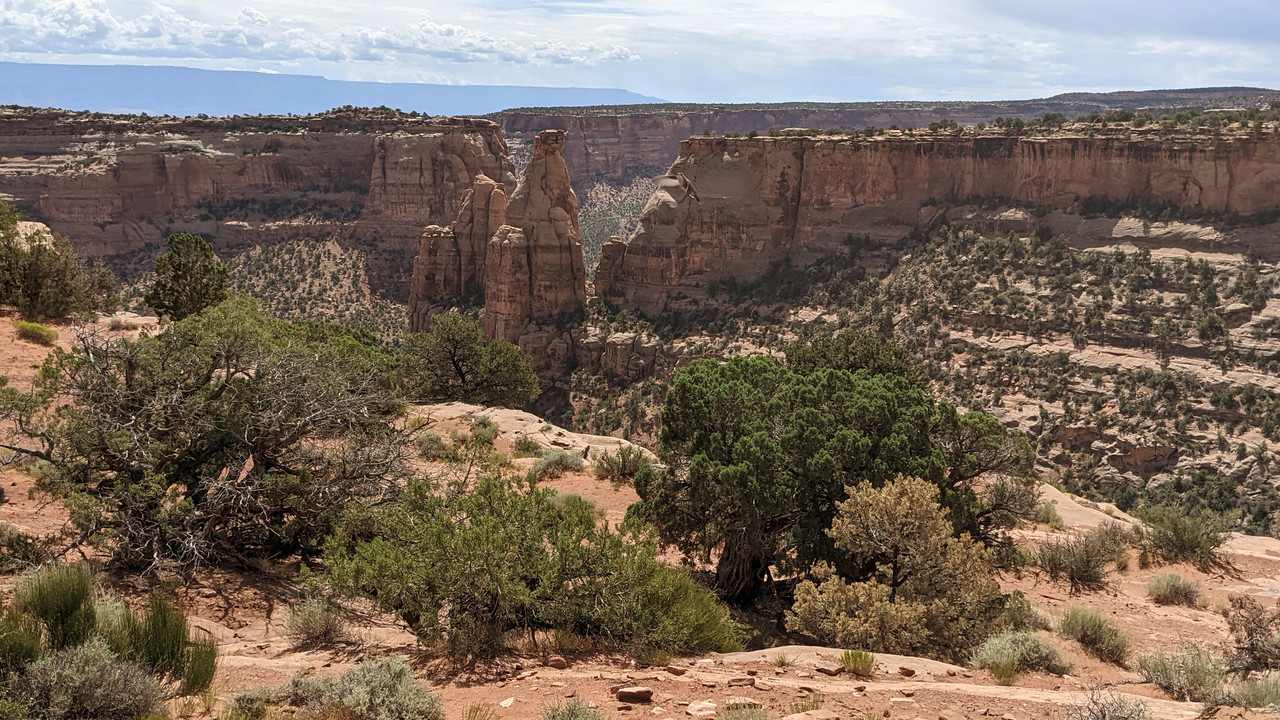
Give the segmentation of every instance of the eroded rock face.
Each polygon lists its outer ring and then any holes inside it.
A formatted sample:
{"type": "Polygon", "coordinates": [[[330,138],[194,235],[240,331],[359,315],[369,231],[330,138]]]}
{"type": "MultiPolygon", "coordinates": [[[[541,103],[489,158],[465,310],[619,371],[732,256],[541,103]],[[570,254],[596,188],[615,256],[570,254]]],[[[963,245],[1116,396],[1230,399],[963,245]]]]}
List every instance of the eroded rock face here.
{"type": "MultiPolygon", "coordinates": [[[[296,239],[336,237],[412,255],[425,225],[446,223],[458,215],[465,192],[477,174],[514,184],[514,169],[498,124],[483,120],[459,118],[381,118],[354,113],[304,117],[150,119],[122,116],[95,117],[58,111],[0,111],[0,196],[72,239],[83,254],[106,257],[162,244],[166,232],[203,233],[218,249],[296,239]]],[[[403,270],[392,296],[404,297],[409,276],[403,270]]]]}
{"type": "Polygon", "coordinates": [[[472,188],[463,195],[461,208],[454,222],[447,228],[431,225],[424,229],[414,262],[410,291],[410,331],[425,330],[432,315],[441,310],[445,301],[468,298],[480,298],[484,296],[485,269],[489,240],[505,222],[507,203],[504,185],[480,173],[473,180],[472,188]]]}
{"type": "MultiPolygon", "coordinates": [[[[716,279],[754,280],[773,262],[789,256],[797,265],[813,262],[851,235],[867,235],[874,241],[894,241],[922,222],[923,207],[930,199],[1005,198],[1050,209],[1076,208],[1084,198],[1098,197],[1120,202],[1138,199],[1207,211],[1253,213],[1276,208],[1280,197],[1280,140],[1274,134],[1167,141],[1154,132],[1102,137],[1036,137],[952,135],[866,139],[694,137],[684,141],[671,171],[682,172],[696,184],[702,203],[686,198],[680,190],[657,189],[647,204],[634,233],[626,243],[606,242],[594,282],[600,297],[652,316],[670,308],[683,297],[705,298],[716,279]]],[[[1108,226],[1117,232],[1131,232],[1112,219],[1108,226]]],[[[1020,217],[999,219],[1013,226],[1027,221],[1020,217]]]]}
{"type": "MultiPolygon", "coordinates": [[[[585,278],[578,228],[578,202],[570,185],[568,172],[560,152],[564,142],[563,131],[549,130],[538,134],[533,155],[507,206],[505,223],[489,241],[484,284],[485,310],[482,323],[487,337],[506,339],[522,346],[551,344],[545,327],[530,327],[536,324],[555,326],[555,319],[580,312],[586,299],[585,278]]],[[[563,351],[563,357],[572,358],[571,344],[563,351]]]]}

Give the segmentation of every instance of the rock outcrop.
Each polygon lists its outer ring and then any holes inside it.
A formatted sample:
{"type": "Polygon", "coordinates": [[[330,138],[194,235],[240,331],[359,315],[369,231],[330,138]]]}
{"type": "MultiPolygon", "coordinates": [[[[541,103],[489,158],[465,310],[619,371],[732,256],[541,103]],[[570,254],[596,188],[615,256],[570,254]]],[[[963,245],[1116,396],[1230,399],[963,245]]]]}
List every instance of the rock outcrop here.
{"type": "Polygon", "coordinates": [[[487,337],[514,342],[533,357],[539,369],[556,372],[572,367],[577,356],[565,320],[580,312],[586,299],[586,285],[578,227],[578,204],[561,151],[564,141],[563,131],[547,130],[537,135],[533,156],[509,199],[502,185],[480,174],[474,179],[472,189],[465,195],[461,211],[450,229],[430,225],[423,234],[411,284],[410,311],[412,331],[427,329],[431,315],[445,302],[482,296],[485,310],[481,323],[487,337]]]}
{"type": "Polygon", "coordinates": [[[1280,138],[1273,134],[1191,138],[1163,137],[1159,131],[1126,132],[1098,137],[1063,136],[1041,137],[928,133],[921,137],[893,136],[873,139],[799,138],[691,138],[683,142],[672,170],[682,172],[696,183],[701,203],[677,190],[658,189],[649,200],[630,240],[605,243],[595,281],[598,293],[612,303],[655,316],[683,298],[705,298],[713,281],[731,276],[741,281],[758,278],[771,262],[787,257],[798,264],[814,261],[852,235],[894,241],[923,221],[936,220],[940,204],[977,199],[1002,199],[1045,209],[1077,209],[1086,197],[1118,203],[1137,201],[1199,211],[1250,214],[1280,207],[1280,138]]]}
{"type": "MultiPolygon", "coordinates": [[[[499,126],[484,119],[387,117],[354,112],[305,117],[278,117],[186,119],[104,116],[56,111],[0,110],[0,197],[71,238],[84,255],[114,256],[162,245],[165,232],[200,232],[221,250],[290,239],[336,237],[382,254],[410,258],[425,225],[446,222],[459,213],[463,195],[477,174],[513,184],[515,171],[499,126]]],[[[399,274],[384,289],[395,298],[407,295],[407,263],[399,263],[399,274]]]]}
{"type": "Polygon", "coordinates": [[[508,205],[506,224],[490,239],[489,252],[495,253],[512,272],[486,269],[484,328],[488,337],[502,337],[515,343],[527,324],[579,312],[586,300],[585,274],[578,224],[578,204],[561,151],[565,140],[564,131],[549,130],[538,133],[532,158],[508,205]]]}

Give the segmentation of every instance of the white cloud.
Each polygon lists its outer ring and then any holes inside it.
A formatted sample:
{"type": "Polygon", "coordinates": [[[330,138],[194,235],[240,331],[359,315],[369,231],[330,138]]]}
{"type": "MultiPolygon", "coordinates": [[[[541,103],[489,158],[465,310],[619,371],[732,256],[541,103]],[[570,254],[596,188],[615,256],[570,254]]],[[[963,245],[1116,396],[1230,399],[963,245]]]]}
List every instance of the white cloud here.
{"type": "Polygon", "coordinates": [[[429,17],[407,26],[343,26],[319,30],[292,18],[277,19],[249,6],[223,23],[209,23],[185,16],[168,6],[154,4],[146,11],[131,17],[113,10],[105,0],[6,0],[0,7],[0,57],[24,54],[77,55],[113,55],[172,59],[231,58],[286,62],[305,60],[336,62],[392,62],[421,58],[457,62],[493,62],[511,64],[593,64],[637,60],[638,55],[625,47],[593,43],[569,44],[554,42],[518,43],[459,25],[433,22],[429,17]]]}

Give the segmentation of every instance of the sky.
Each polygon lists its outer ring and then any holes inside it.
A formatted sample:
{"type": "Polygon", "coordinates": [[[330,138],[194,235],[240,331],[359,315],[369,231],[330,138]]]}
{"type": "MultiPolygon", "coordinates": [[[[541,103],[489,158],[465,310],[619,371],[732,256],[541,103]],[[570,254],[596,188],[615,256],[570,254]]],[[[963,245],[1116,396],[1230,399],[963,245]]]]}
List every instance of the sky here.
{"type": "Polygon", "coordinates": [[[1280,3],[1273,0],[1075,0],[1071,2],[1028,0],[805,0],[451,0],[246,0],[0,0],[0,60],[43,63],[164,65],[316,75],[342,80],[621,88],[674,101],[721,102],[1012,99],[1043,97],[1062,92],[1224,86],[1280,87],[1280,3]]]}

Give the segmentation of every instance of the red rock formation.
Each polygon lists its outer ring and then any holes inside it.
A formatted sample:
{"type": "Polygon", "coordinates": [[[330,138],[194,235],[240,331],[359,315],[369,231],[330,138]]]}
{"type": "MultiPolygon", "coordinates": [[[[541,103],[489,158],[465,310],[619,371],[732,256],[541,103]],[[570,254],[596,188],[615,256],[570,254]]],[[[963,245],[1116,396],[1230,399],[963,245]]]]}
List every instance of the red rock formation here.
{"type": "Polygon", "coordinates": [[[672,169],[682,172],[696,183],[702,203],[686,198],[680,191],[656,190],[628,242],[606,242],[595,280],[598,293],[616,304],[652,315],[664,311],[674,295],[705,296],[712,281],[731,275],[746,280],[757,278],[770,262],[789,255],[797,264],[813,260],[851,234],[867,234],[882,240],[897,239],[918,222],[927,199],[1005,198],[1053,209],[1069,209],[1090,195],[1120,201],[1140,200],[1208,211],[1259,212],[1280,206],[1280,137],[1273,135],[1166,139],[1152,131],[1102,137],[1029,137],[954,135],[903,136],[865,140],[793,138],[724,139],[695,137],[685,141],[672,169]]]}
{"type": "Polygon", "coordinates": [[[486,120],[446,118],[382,118],[354,113],[295,118],[144,119],[44,111],[0,111],[0,195],[67,236],[87,255],[112,255],[162,243],[164,232],[202,232],[219,247],[287,239],[337,236],[402,251],[414,246],[426,224],[446,222],[459,214],[464,193],[478,173],[502,182],[514,182],[514,168],[498,125],[486,120]]]}
{"type": "Polygon", "coordinates": [[[448,229],[430,224],[422,234],[418,254],[414,260],[410,291],[410,331],[426,330],[431,316],[442,308],[444,302],[455,299],[482,298],[484,293],[486,255],[489,239],[505,222],[507,202],[504,186],[481,173],[474,178],[472,188],[465,193],[458,216],[448,229]]]}
{"type": "Polygon", "coordinates": [[[533,356],[542,369],[565,370],[573,361],[572,340],[559,326],[557,319],[581,311],[586,298],[585,273],[578,230],[578,202],[570,184],[568,171],[560,151],[565,140],[563,131],[547,130],[537,135],[533,155],[508,205],[506,222],[490,240],[485,273],[485,311],[482,322],[487,337],[514,341],[533,356]]]}
{"type": "Polygon", "coordinates": [[[451,229],[428,227],[422,238],[419,255],[415,261],[410,301],[411,330],[426,329],[431,313],[445,301],[483,294],[485,310],[481,323],[487,337],[507,339],[533,355],[540,369],[564,369],[572,366],[575,357],[572,340],[558,321],[582,310],[586,297],[585,275],[578,229],[578,205],[560,149],[565,141],[563,131],[544,131],[537,136],[533,156],[509,200],[501,185],[482,175],[477,176],[451,229]]]}
{"type": "Polygon", "coordinates": [[[684,139],[708,131],[718,134],[758,132],[766,136],[771,128],[862,129],[868,126],[922,128],[946,118],[967,126],[1001,117],[1035,118],[1048,113],[1060,113],[1069,118],[1120,108],[1152,111],[1155,116],[1195,108],[1241,107],[1265,99],[1260,96],[1246,101],[1229,93],[1171,91],[1143,93],[1081,94],[1036,100],[983,102],[921,102],[805,103],[705,106],[656,105],[543,112],[532,110],[507,110],[488,116],[501,124],[507,138],[529,142],[543,128],[565,128],[567,137],[563,153],[571,175],[578,182],[631,180],[638,172],[669,165],[684,139]]]}

